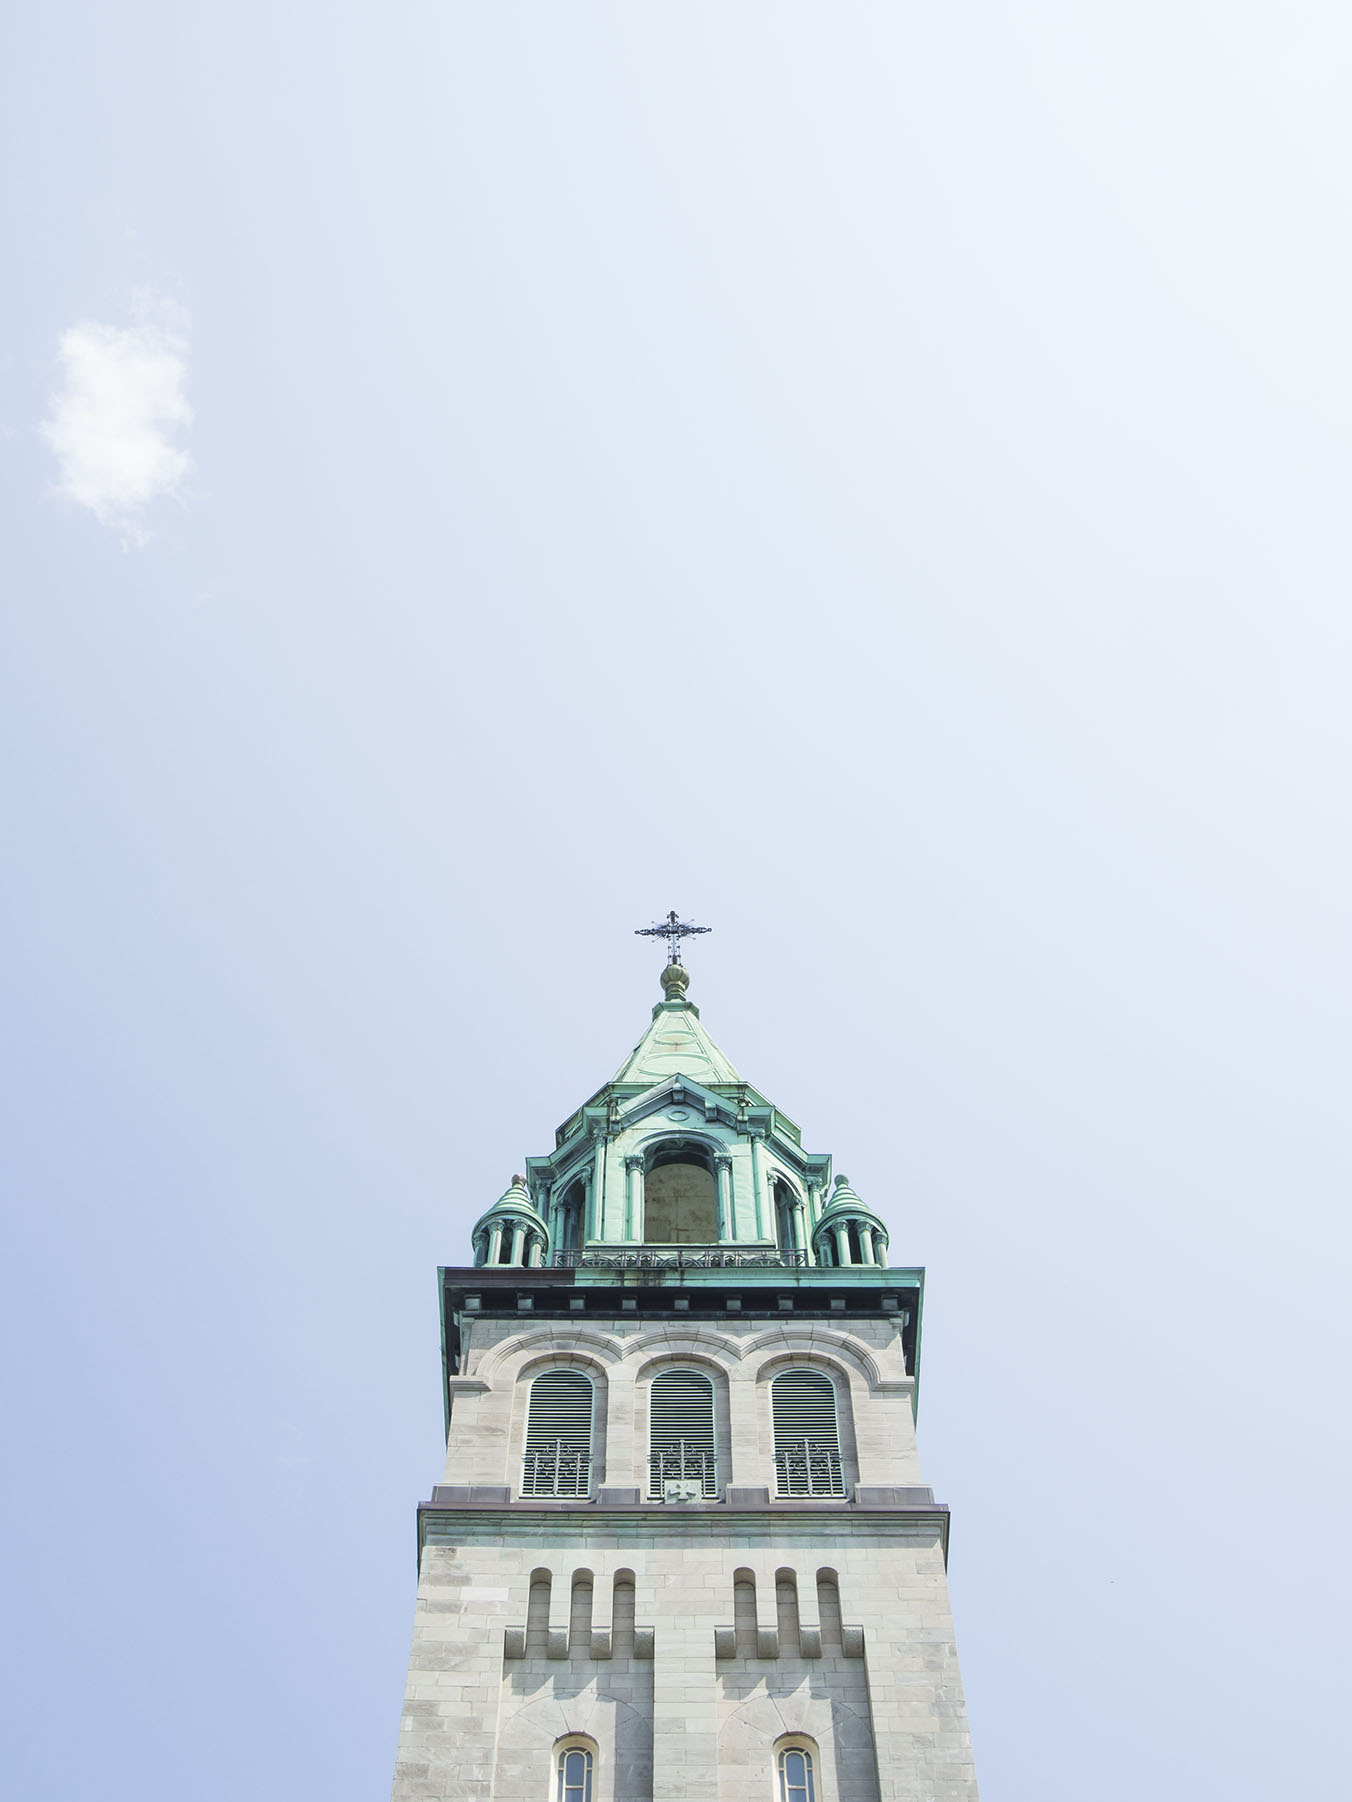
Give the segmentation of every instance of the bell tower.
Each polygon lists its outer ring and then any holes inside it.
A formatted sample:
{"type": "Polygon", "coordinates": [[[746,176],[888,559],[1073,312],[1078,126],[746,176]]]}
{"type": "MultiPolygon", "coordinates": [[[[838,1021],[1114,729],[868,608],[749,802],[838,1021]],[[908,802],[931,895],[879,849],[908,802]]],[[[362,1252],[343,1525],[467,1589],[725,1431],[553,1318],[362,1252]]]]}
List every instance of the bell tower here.
{"type": "Polygon", "coordinates": [[[744,1080],[707,1033],[678,955],[683,929],[673,914],[662,931],[672,948],[650,1026],[614,1077],[557,1128],[552,1152],[532,1158],[472,1229],[473,1264],[440,1272],[448,1433],[444,1475],[418,1513],[419,1585],[393,1802],[977,1802],[946,1582],[948,1511],[921,1479],[914,1428],[924,1271],[888,1264],[889,1229],[823,1155],[805,1151],[797,1124],[744,1080]]]}

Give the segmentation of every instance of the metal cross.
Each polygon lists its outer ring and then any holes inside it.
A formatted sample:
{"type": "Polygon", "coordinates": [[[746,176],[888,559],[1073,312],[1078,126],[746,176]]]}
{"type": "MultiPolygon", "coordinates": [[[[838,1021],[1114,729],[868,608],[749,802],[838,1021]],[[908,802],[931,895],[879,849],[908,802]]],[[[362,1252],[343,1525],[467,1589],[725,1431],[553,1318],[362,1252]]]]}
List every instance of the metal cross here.
{"type": "Polygon", "coordinates": [[[665,937],[668,945],[670,964],[680,964],[680,942],[683,937],[708,933],[712,928],[682,923],[674,909],[668,915],[665,922],[647,928],[635,929],[635,936],[665,937]]]}

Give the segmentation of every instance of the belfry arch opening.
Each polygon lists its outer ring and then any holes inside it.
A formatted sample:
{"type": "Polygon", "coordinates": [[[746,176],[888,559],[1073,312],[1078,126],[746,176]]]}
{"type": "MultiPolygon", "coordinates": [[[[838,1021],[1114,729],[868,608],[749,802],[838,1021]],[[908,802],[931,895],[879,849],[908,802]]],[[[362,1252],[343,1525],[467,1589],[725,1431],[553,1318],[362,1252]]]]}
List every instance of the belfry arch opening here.
{"type": "Polygon", "coordinates": [[[578,1250],[583,1245],[586,1204],[586,1183],[579,1177],[569,1184],[558,1203],[555,1219],[555,1235],[552,1249],[556,1252],[578,1250]]]}
{"type": "Polygon", "coordinates": [[[772,1185],[772,1191],[777,1241],[781,1248],[802,1251],[799,1204],[798,1197],[788,1184],[776,1177],[772,1185]]]}
{"type": "Polygon", "coordinates": [[[714,1244],[718,1238],[716,1178],[711,1154],[704,1146],[693,1140],[672,1139],[655,1146],[645,1159],[643,1240],[653,1244],[714,1244]]]}

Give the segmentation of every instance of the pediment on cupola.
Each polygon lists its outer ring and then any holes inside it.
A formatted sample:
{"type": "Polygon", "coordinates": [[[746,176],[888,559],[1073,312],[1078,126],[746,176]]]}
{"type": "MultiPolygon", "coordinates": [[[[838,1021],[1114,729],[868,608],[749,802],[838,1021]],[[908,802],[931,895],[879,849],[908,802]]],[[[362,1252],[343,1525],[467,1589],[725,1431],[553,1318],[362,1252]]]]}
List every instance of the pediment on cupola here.
{"type": "Polygon", "coordinates": [[[670,1119],[674,1110],[683,1111],[695,1122],[702,1118],[706,1123],[718,1120],[735,1127],[738,1119],[738,1107],[736,1102],[680,1075],[676,1075],[621,1104],[618,1109],[618,1124],[621,1130],[634,1127],[653,1114],[664,1111],[670,1119]]]}

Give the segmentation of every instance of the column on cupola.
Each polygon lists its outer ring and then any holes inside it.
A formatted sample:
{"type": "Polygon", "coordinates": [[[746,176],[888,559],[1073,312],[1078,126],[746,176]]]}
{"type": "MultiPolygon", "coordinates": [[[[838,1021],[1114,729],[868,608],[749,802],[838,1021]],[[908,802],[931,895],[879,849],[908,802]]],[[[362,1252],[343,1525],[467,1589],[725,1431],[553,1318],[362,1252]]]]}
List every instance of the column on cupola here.
{"type": "Polygon", "coordinates": [[[604,1131],[599,1129],[595,1133],[595,1147],[592,1177],[589,1188],[590,1211],[592,1223],[592,1237],[607,1238],[605,1215],[605,1168],[606,1138],[604,1131]]]}
{"type": "Polygon", "coordinates": [[[850,1249],[848,1224],[841,1222],[834,1225],[833,1233],[837,1250],[837,1261],[840,1266],[848,1266],[852,1264],[852,1258],[850,1249]]]}
{"type": "Polygon", "coordinates": [[[871,1266],[876,1264],[872,1230],[864,1221],[856,1222],[856,1227],[862,1263],[871,1266]]]}
{"type": "Polygon", "coordinates": [[[794,1194],[792,1208],[795,1248],[803,1253],[806,1261],[810,1261],[810,1243],[805,1204],[801,1196],[794,1194]]]}
{"type": "Polygon", "coordinates": [[[627,1241],[642,1240],[644,1236],[644,1196],[645,1160],[642,1154],[629,1154],[624,1158],[625,1176],[625,1210],[622,1236],[627,1241]]]}
{"type": "Polygon", "coordinates": [[[761,1158],[761,1144],[765,1137],[764,1128],[751,1128],[748,1135],[751,1143],[752,1183],[754,1215],[754,1237],[759,1240],[765,1237],[763,1202],[763,1176],[761,1158]]]}
{"type": "Polygon", "coordinates": [[[883,1234],[875,1229],[872,1235],[876,1263],[881,1267],[886,1267],[886,1249],[883,1234]]]}
{"type": "Polygon", "coordinates": [[[732,1194],[732,1158],[730,1153],[715,1153],[714,1159],[717,1203],[717,1237],[721,1244],[734,1236],[732,1194]]]}
{"type": "Polygon", "coordinates": [[[523,1255],[526,1235],[526,1228],[524,1222],[516,1221],[513,1225],[511,1248],[509,1263],[516,1268],[524,1263],[523,1255]]]}
{"type": "Polygon", "coordinates": [[[806,1181],[808,1222],[809,1235],[813,1234],[820,1219],[821,1211],[821,1182],[810,1178],[806,1181]]]}
{"type": "Polygon", "coordinates": [[[538,1235],[531,1235],[528,1257],[528,1267],[540,1268],[543,1264],[544,1243],[538,1235]]]}
{"type": "Polygon", "coordinates": [[[485,1262],[489,1265],[497,1265],[501,1260],[502,1222],[494,1222],[490,1230],[487,1257],[485,1262]]]}

